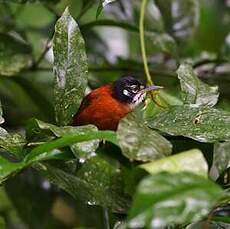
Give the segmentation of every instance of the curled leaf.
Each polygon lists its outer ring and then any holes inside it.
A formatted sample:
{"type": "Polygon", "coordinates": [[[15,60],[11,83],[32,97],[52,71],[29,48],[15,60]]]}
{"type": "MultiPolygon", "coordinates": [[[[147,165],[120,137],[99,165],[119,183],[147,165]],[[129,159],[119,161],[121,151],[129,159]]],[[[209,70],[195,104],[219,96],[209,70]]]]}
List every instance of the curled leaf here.
{"type": "Polygon", "coordinates": [[[187,64],[181,64],[178,70],[177,71],[178,77],[180,81],[181,87],[181,89],[183,93],[183,97],[184,103],[189,104],[194,104],[198,106],[206,105],[211,107],[215,105],[217,103],[219,95],[218,88],[217,86],[210,86],[207,84],[201,81],[194,72],[191,65],[187,64]]]}

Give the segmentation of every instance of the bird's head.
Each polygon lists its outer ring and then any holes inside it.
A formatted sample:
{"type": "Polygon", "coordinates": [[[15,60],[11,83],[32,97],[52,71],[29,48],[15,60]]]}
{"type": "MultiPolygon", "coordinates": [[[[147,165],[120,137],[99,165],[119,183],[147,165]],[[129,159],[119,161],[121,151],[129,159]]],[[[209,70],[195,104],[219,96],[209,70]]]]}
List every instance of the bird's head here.
{"type": "Polygon", "coordinates": [[[159,90],[163,87],[153,85],[153,86],[146,87],[142,82],[130,76],[126,76],[128,77],[123,77],[119,79],[113,83],[113,96],[118,100],[123,103],[126,103],[133,109],[142,102],[145,96],[147,91],[159,90]]]}

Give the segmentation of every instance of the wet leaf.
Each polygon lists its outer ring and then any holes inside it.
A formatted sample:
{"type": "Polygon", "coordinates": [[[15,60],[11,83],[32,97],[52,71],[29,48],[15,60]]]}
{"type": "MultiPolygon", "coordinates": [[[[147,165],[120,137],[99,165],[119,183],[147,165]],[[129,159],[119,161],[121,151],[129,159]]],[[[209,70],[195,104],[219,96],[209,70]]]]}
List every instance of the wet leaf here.
{"type": "Polygon", "coordinates": [[[124,193],[124,184],[122,178],[122,172],[119,164],[115,165],[111,164],[107,161],[101,157],[95,156],[90,159],[85,163],[83,165],[77,173],[77,176],[93,186],[91,191],[93,195],[93,199],[90,200],[91,203],[98,203],[99,205],[112,208],[115,212],[124,212],[128,209],[129,199],[124,193]]]}
{"type": "Polygon", "coordinates": [[[207,107],[192,107],[188,105],[182,106],[172,106],[166,111],[160,113],[154,117],[147,120],[147,123],[150,128],[154,128],[171,135],[188,137],[201,142],[213,142],[227,140],[230,138],[230,113],[207,107]]]}
{"type": "Polygon", "coordinates": [[[26,140],[25,139],[22,135],[17,133],[13,134],[9,134],[6,130],[0,127],[0,147],[3,148],[9,152],[13,154],[19,159],[21,159],[23,155],[23,148],[26,144],[26,140]]]}
{"type": "Polygon", "coordinates": [[[86,161],[78,171],[74,174],[63,170],[53,166],[47,165],[42,166],[41,171],[43,173],[48,177],[51,182],[57,185],[73,196],[74,198],[79,199],[90,205],[98,205],[111,208],[114,212],[125,212],[128,206],[129,200],[123,191],[123,185],[121,173],[119,167],[115,167],[107,162],[107,161],[97,156],[95,156],[86,161]]]}
{"type": "MultiPolygon", "coordinates": [[[[52,124],[46,123],[42,121],[35,119],[34,119],[30,121],[29,125],[30,127],[28,128],[27,135],[32,135],[36,137],[38,134],[43,136],[49,132],[52,132],[49,134],[53,134],[57,137],[61,137],[63,136],[72,134],[79,135],[85,134],[93,132],[97,132],[97,127],[92,125],[80,126],[75,127],[71,126],[59,127],[52,124]]],[[[100,140],[98,139],[94,139],[90,141],[81,142],[70,146],[71,149],[74,154],[78,159],[85,160],[95,155],[95,150],[98,148],[100,140]]]]}
{"type": "Polygon", "coordinates": [[[208,173],[208,165],[201,151],[197,149],[194,149],[187,151],[177,154],[164,158],[151,162],[143,164],[139,166],[144,169],[151,174],[155,174],[163,171],[168,172],[174,173],[183,172],[189,172],[194,173],[198,175],[207,177],[208,173]]]}
{"type": "Polygon", "coordinates": [[[53,40],[54,62],[54,72],[56,77],[54,93],[55,105],[56,120],[59,125],[65,125],[69,124],[72,120],[73,115],[76,113],[79,107],[85,91],[87,83],[87,78],[88,66],[86,54],[85,49],[85,44],[77,23],[71,16],[67,8],[60,19],[57,22],[55,28],[55,32],[53,40]]]}
{"type": "Polygon", "coordinates": [[[117,132],[117,136],[120,146],[122,150],[122,154],[131,160],[148,161],[161,158],[167,156],[171,153],[172,145],[163,137],[143,124],[143,120],[136,114],[133,112],[129,114],[124,118],[120,121],[117,132]]]}
{"type": "Polygon", "coordinates": [[[1,39],[0,48],[0,75],[5,76],[12,76],[17,74],[25,68],[31,65],[31,49],[29,45],[17,35],[12,35],[0,33],[0,41],[1,39]]]}
{"type": "Polygon", "coordinates": [[[6,180],[7,180],[9,176],[13,176],[12,175],[17,173],[19,171],[25,167],[25,164],[22,162],[16,163],[16,162],[14,163],[7,160],[1,156],[0,157],[0,184],[1,184],[6,180]]]}
{"type": "Polygon", "coordinates": [[[217,103],[219,95],[218,88],[217,86],[210,86],[207,84],[201,81],[194,72],[191,65],[187,64],[182,64],[177,71],[178,77],[180,81],[181,87],[181,89],[183,93],[183,99],[186,104],[194,104],[198,106],[205,105],[209,106],[213,106],[217,103]]]}
{"type": "Polygon", "coordinates": [[[209,180],[194,174],[185,172],[183,173],[178,173],[174,174],[168,173],[160,173],[143,179],[139,185],[129,214],[129,228],[162,228],[170,224],[185,224],[197,221],[208,215],[209,211],[217,204],[218,200],[224,196],[223,190],[217,185],[209,180]]]}

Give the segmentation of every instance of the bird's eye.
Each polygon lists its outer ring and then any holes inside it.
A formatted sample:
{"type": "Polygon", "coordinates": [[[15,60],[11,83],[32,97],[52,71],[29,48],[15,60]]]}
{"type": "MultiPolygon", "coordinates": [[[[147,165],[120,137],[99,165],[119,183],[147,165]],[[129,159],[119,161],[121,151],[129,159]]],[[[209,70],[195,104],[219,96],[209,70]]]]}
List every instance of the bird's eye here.
{"type": "Polygon", "coordinates": [[[130,86],[132,93],[137,93],[138,91],[138,86],[136,85],[132,85],[130,86]]]}

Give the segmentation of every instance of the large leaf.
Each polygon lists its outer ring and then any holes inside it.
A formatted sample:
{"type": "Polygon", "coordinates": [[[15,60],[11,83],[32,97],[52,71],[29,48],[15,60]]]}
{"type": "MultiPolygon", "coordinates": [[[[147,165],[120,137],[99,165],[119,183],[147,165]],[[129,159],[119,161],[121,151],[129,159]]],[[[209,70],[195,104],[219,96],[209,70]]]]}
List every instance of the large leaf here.
{"type": "Polygon", "coordinates": [[[135,112],[128,114],[125,118],[120,121],[117,132],[117,136],[123,155],[132,160],[148,161],[161,158],[170,154],[171,153],[172,145],[163,137],[156,132],[150,129],[144,125],[143,121],[135,112]]]}
{"type": "Polygon", "coordinates": [[[20,134],[16,133],[14,134],[10,134],[4,129],[0,127],[0,147],[3,148],[9,152],[13,154],[19,159],[23,157],[23,147],[25,146],[26,142],[25,138],[20,134]]]}
{"type": "Polygon", "coordinates": [[[164,171],[174,173],[183,172],[189,172],[193,173],[207,177],[208,173],[208,166],[206,161],[201,151],[197,149],[192,149],[194,150],[191,150],[174,155],[164,158],[151,162],[143,164],[139,166],[144,169],[151,174],[155,174],[164,171]]]}
{"type": "Polygon", "coordinates": [[[0,41],[1,39],[0,48],[0,75],[7,76],[11,76],[15,75],[25,68],[29,66],[31,63],[31,49],[29,45],[25,43],[25,41],[20,38],[19,35],[15,36],[7,34],[0,33],[0,41]]]}
{"type": "Polygon", "coordinates": [[[85,44],[80,31],[77,23],[71,16],[67,8],[60,19],[57,22],[55,28],[55,32],[53,40],[54,62],[54,72],[56,77],[54,94],[56,119],[59,125],[65,125],[70,123],[74,114],[76,113],[79,107],[85,91],[87,83],[87,76],[88,68],[87,59],[85,51],[85,44]]]}
{"type": "Polygon", "coordinates": [[[147,120],[148,126],[152,128],[157,129],[170,135],[183,136],[191,138],[201,142],[213,142],[227,140],[230,138],[230,113],[207,107],[190,107],[188,104],[183,106],[172,106],[166,111],[160,113],[154,117],[147,120]]]}
{"type": "MultiPolygon", "coordinates": [[[[96,132],[97,130],[96,126],[91,125],[74,127],[70,126],[60,127],[35,119],[34,119],[30,121],[30,122],[27,129],[27,136],[31,138],[38,137],[39,134],[43,138],[47,132],[48,131],[52,132],[56,137],[61,137],[65,135],[73,134],[77,135],[88,134],[86,133],[96,132]]],[[[98,148],[99,144],[99,140],[97,139],[92,139],[94,140],[79,143],[71,145],[71,149],[76,157],[82,161],[93,156],[96,149],[98,148]]]]}
{"type": "Polygon", "coordinates": [[[43,165],[41,168],[41,172],[45,174],[49,179],[53,183],[57,185],[73,196],[74,198],[79,199],[90,205],[100,205],[106,207],[110,207],[113,211],[118,212],[125,212],[128,206],[129,200],[123,191],[123,185],[121,173],[120,168],[110,164],[105,160],[97,156],[95,156],[86,161],[82,166],[76,173],[72,173],[69,171],[65,171],[56,167],[49,165],[43,165]]]}
{"type": "Polygon", "coordinates": [[[180,173],[176,174],[166,173],[159,173],[159,174],[147,177],[139,184],[129,215],[129,228],[162,228],[167,225],[176,224],[186,224],[200,219],[208,215],[209,211],[217,204],[218,200],[224,196],[224,193],[222,189],[214,183],[209,180],[191,173],[180,173]]]}
{"type": "Polygon", "coordinates": [[[217,103],[219,95],[217,86],[212,86],[212,87],[201,81],[193,71],[192,66],[187,64],[182,64],[177,71],[178,77],[180,81],[181,87],[181,89],[183,93],[183,99],[186,104],[194,104],[198,106],[205,105],[209,106],[213,106],[217,103]]]}

